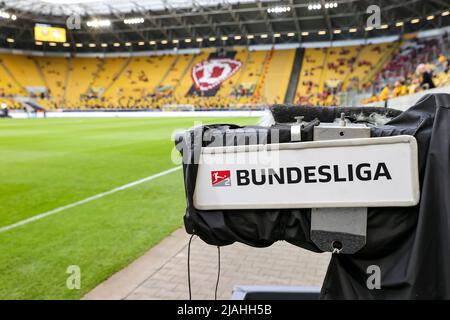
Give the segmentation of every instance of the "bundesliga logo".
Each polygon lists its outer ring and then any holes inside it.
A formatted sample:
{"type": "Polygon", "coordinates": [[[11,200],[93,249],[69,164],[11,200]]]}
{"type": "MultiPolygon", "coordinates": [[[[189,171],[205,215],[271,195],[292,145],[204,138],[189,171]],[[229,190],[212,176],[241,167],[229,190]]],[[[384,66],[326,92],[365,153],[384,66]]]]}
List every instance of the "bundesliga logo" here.
{"type": "Polygon", "coordinates": [[[214,187],[231,186],[231,175],[230,170],[222,170],[220,171],[211,171],[212,186],[214,187]]]}

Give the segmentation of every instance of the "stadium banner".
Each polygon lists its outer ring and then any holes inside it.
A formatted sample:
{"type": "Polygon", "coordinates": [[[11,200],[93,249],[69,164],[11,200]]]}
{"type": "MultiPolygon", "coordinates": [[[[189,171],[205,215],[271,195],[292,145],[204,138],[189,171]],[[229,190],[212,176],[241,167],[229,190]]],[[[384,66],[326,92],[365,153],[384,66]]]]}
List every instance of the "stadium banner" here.
{"type": "Polygon", "coordinates": [[[34,28],[34,31],[35,41],[54,42],[66,42],[66,31],[64,28],[58,27],[53,27],[49,25],[41,24],[36,24],[34,28]]]}
{"type": "Polygon", "coordinates": [[[219,86],[223,82],[228,79],[232,76],[241,68],[242,64],[240,61],[232,59],[226,58],[214,58],[198,63],[192,67],[192,71],[191,75],[195,86],[199,91],[203,92],[211,90],[219,86]]]}
{"type": "Polygon", "coordinates": [[[314,208],[337,207],[366,207],[411,206],[419,202],[419,189],[417,145],[415,138],[411,136],[352,139],[274,144],[202,148],[194,195],[194,206],[201,210],[242,209],[314,208]]]}

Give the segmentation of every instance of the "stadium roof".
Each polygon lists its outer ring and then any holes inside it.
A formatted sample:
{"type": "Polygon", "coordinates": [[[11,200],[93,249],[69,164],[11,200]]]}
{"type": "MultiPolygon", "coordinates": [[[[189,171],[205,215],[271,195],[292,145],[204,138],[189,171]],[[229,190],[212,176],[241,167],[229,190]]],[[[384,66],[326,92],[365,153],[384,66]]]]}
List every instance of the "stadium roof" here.
{"type": "Polygon", "coordinates": [[[132,1],[122,0],[8,0],[6,7],[8,8],[48,15],[57,15],[55,16],[79,14],[80,15],[105,15],[117,13],[121,13],[140,12],[144,10],[158,11],[168,9],[191,8],[198,6],[206,7],[216,5],[220,3],[225,4],[232,4],[239,3],[254,2],[254,0],[136,0],[132,1]]]}
{"type": "Polygon", "coordinates": [[[13,0],[0,1],[0,47],[70,52],[75,51],[80,52],[119,51],[220,46],[344,40],[396,35],[450,25],[449,4],[447,0],[309,0],[258,1],[242,0],[137,0],[131,1],[109,0],[13,0]],[[67,41],[65,45],[35,42],[33,28],[36,23],[65,27],[67,31],[67,41]],[[379,28],[367,27],[368,7],[372,5],[378,5],[381,13],[381,24],[379,28]]]}

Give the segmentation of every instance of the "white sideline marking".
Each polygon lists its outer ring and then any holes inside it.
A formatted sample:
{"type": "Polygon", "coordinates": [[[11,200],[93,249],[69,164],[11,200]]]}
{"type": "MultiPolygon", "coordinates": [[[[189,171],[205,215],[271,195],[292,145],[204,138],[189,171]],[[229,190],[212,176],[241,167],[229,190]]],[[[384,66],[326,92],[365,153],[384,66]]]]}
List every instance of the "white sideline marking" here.
{"type": "Polygon", "coordinates": [[[120,191],[130,188],[148,181],[150,181],[173,172],[181,169],[181,165],[158,173],[147,177],[118,187],[113,189],[87,198],[67,205],[49,211],[44,213],[39,214],[23,220],[10,225],[6,226],[0,228],[0,233],[10,230],[15,228],[29,223],[63,211],[72,208],[89,202],[120,191]]]}

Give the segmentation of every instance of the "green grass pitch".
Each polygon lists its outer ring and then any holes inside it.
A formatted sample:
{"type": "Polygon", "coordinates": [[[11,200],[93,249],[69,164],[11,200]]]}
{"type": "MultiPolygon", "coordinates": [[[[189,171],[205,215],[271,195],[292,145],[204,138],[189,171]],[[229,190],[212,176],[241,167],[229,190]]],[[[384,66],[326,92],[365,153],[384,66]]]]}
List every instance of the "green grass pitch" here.
{"type": "MultiPolygon", "coordinates": [[[[181,170],[90,202],[0,233],[0,299],[78,299],[115,272],[126,266],[181,225],[185,202],[181,170]],[[68,265],[78,265],[81,270],[81,289],[69,290],[65,284],[68,276],[66,272],[68,265]]],[[[171,168],[175,166],[171,161],[172,147],[171,134],[176,129],[188,128],[194,125],[194,118],[115,118],[111,119],[58,119],[0,120],[0,228],[48,211],[77,201],[171,168]]],[[[199,119],[204,123],[256,124],[257,118],[209,119],[199,119]]]]}

